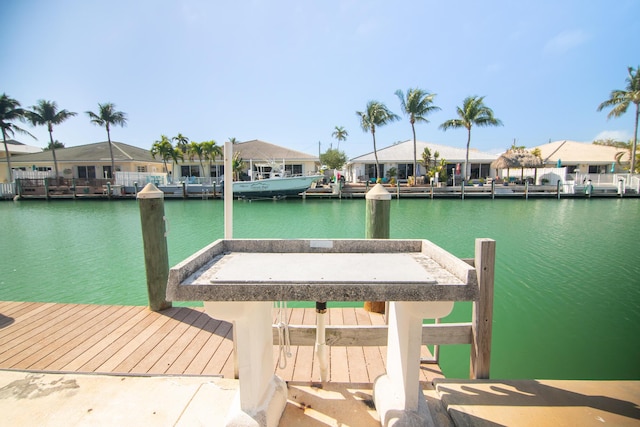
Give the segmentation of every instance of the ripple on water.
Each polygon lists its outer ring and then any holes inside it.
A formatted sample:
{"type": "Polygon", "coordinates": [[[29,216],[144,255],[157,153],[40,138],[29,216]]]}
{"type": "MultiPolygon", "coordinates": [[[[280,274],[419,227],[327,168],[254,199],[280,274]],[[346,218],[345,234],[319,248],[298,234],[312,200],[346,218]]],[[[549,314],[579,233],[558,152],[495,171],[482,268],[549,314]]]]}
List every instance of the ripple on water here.
{"type": "MultiPolygon", "coordinates": [[[[640,378],[640,340],[636,339],[640,324],[640,264],[637,250],[640,234],[636,219],[640,218],[640,200],[436,200],[391,200],[391,237],[429,239],[459,257],[473,257],[475,237],[490,237],[497,241],[492,378],[640,378]]],[[[0,217],[5,227],[0,237],[0,300],[37,301],[138,305],[146,305],[146,286],[138,207],[136,201],[112,202],[0,202],[0,217]]],[[[365,234],[365,200],[310,200],[234,202],[234,237],[243,238],[363,238],[365,234]]],[[[170,224],[168,243],[170,265],[178,262],[223,235],[223,204],[219,201],[191,201],[173,200],[165,202],[165,212],[170,224]]],[[[468,377],[468,346],[443,347],[441,364],[448,377],[468,377]]],[[[470,314],[470,303],[457,304],[449,320],[468,321],[470,314]]]]}

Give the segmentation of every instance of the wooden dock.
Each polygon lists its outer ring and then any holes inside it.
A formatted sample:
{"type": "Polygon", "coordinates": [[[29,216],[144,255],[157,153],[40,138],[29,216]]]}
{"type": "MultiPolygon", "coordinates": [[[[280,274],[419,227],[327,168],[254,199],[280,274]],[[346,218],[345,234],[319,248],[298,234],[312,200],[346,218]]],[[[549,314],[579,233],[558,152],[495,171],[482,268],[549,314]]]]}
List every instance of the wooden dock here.
{"type": "MultiPolygon", "coordinates": [[[[70,372],[149,375],[219,375],[229,378],[234,378],[233,337],[232,324],[209,317],[201,307],[174,307],[161,312],[152,312],[147,307],[21,302],[0,302],[0,369],[58,372],[70,372]]],[[[386,346],[350,347],[332,346],[330,350],[329,381],[343,383],[373,383],[376,377],[385,372],[386,346]]],[[[319,382],[319,370],[314,358],[314,346],[293,346],[285,368],[277,368],[279,347],[274,345],[274,372],[286,381],[307,382],[319,382]]],[[[329,308],[329,325],[378,325],[384,323],[383,315],[368,313],[361,308],[329,308]]],[[[289,323],[293,325],[315,325],[315,308],[296,308],[288,310],[289,323]]],[[[422,364],[421,380],[426,388],[431,388],[431,380],[444,377],[437,364],[422,364]]],[[[426,346],[422,346],[425,359],[431,356],[426,346]]]]}
{"type": "MultiPolygon", "coordinates": [[[[94,425],[98,420],[103,425],[149,425],[164,420],[166,425],[197,425],[213,419],[215,404],[228,405],[228,401],[211,402],[226,390],[209,386],[211,375],[234,378],[232,325],[212,318],[200,308],[175,307],[161,312],[151,312],[147,307],[19,302],[0,302],[0,372],[3,376],[5,395],[0,401],[0,407],[11,424],[17,426],[45,425],[49,426],[94,425]],[[60,391],[37,399],[9,397],[22,383],[52,391],[61,379],[81,386],[71,394],[60,391]],[[151,377],[122,382],[122,378],[100,375],[79,375],[75,373],[143,375],[151,377]],[[185,382],[193,380],[203,378],[196,395],[185,382]],[[154,399],[150,399],[139,389],[154,387],[154,399]],[[20,377],[22,371],[41,371],[43,375],[20,377]],[[173,381],[158,382],[161,375],[176,375],[173,381]],[[183,406],[175,396],[189,394],[183,406]],[[108,400],[101,394],[104,389],[110,390],[108,400]]],[[[544,381],[446,380],[436,364],[422,364],[420,373],[422,389],[437,426],[540,425],[545,424],[599,426],[606,422],[611,425],[636,426],[640,417],[640,381],[544,381]]],[[[283,427],[303,425],[324,426],[380,426],[371,399],[371,382],[384,371],[386,347],[330,347],[330,382],[321,386],[312,346],[291,347],[292,356],[283,370],[274,365],[274,371],[289,383],[289,400],[280,422],[283,427]]],[[[360,308],[333,308],[329,310],[329,324],[377,325],[384,323],[382,316],[366,312],[360,308]]],[[[293,324],[314,325],[315,309],[290,309],[288,319],[293,324]]],[[[423,345],[423,357],[431,356],[423,345]]]]}

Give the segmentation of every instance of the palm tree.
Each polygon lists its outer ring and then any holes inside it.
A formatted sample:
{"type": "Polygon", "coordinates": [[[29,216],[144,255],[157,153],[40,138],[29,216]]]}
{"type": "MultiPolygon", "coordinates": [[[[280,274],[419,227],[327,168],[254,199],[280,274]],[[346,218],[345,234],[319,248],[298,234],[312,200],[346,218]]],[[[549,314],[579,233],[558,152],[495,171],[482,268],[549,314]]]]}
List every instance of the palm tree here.
{"type": "Polygon", "coordinates": [[[204,174],[203,159],[206,155],[204,151],[202,143],[192,141],[187,148],[187,153],[191,161],[197,156],[201,168],[204,174]]]}
{"type": "Polygon", "coordinates": [[[379,164],[376,145],[375,134],[376,126],[379,127],[399,119],[399,116],[391,112],[384,104],[377,101],[369,101],[364,112],[357,111],[356,114],[360,117],[361,123],[361,127],[364,132],[371,132],[373,140],[374,153],[376,164],[376,181],[379,177],[379,164]]]}
{"type": "Polygon", "coordinates": [[[68,111],[67,109],[59,110],[55,101],[39,100],[37,105],[31,107],[31,111],[26,111],[25,116],[33,126],[42,125],[46,125],[50,136],[51,149],[53,157],[55,172],[56,179],[59,175],[56,155],[52,133],[53,131],[53,125],[59,125],[70,117],[74,116],[78,113],[68,111]]]}
{"type": "Polygon", "coordinates": [[[173,168],[174,163],[177,169],[178,164],[179,159],[180,160],[184,163],[184,153],[181,149],[176,147],[177,148],[172,148],[170,153],[170,157],[172,161],[172,169],[176,170],[173,168]]]}
{"type": "Polygon", "coordinates": [[[11,160],[11,156],[7,142],[7,136],[13,136],[16,132],[28,135],[36,139],[33,135],[11,122],[17,120],[24,121],[26,111],[20,107],[20,103],[16,100],[3,93],[0,97],[0,127],[2,130],[2,134],[8,169],[8,181],[9,183],[13,182],[11,160]]]}
{"type": "MultiPolygon", "coordinates": [[[[630,160],[632,154],[633,144],[633,140],[629,140],[628,142],[618,142],[614,145],[610,145],[622,149],[626,149],[626,151],[616,153],[614,157],[617,163],[622,166],[623,159],[625,155],[628,155],[630,160]]],[[[640,153],[636,152],[635,163],[636,173],[640,171],[640,153]]]]}
{"type": "Polygon", "coordinates": [[[240,157],[240,152],[236,152],[233,156],[232,161],[232,172],[236,181],[240,180],[240,174],[242,170],[245,166],[244,160],[240,157]]]}
{"type": "Polygon", "coordinates": [[[203,151],[205,155],[205,157],[209,162],[209,176],[211,176],[211,170],[212,162],[215,161],[215,158],[223,155],[223,151],[222,147],[218,146],[215,140],[206,141],[202,142],[203,151]]]}
{"type": "Polygon", "coordinates": [[[502,122],[494,117],[493,111],[484,104],[484,96],[480,97],[476,96],[470,96],[464,99],[462,108],[457,107],[458,118],[449,120],[439,126],[444,131],[451,128],[466,128],[468,132],[468,137],[466,147],[466,153],[464,167],[464,181],[468,180],[467,170],[468,170],[470,144],[471,136],[471,129],[474,124],[479,127],[492,126],[502,126],[502,122]]]}
{"type": "Polygon", "coordinates": [[[413,140],[414,170],[413,174],[417,177],[417,148],[415,126],[416,122],[428,123],[426,116],[431,113],[441,109],[432,103],[435,95],[418,88],[411,88],[407,90],[406,95],[400,89],[395,92],[400,101],[402,110],[405,115],[409,117],[410,123],[412,128],[413,140]]]}
{"type": "Polygon", "coordinates": [[[154,159],[158,156],[163,160],[164,165],[165,173],[168,173],[167,161],[170,159],[174,159],[177,164],[176,158],[176,154],[177,150],[174,149],[169,138],[165,135],[161,135],[161,140],[155,141],[150,150],[151,154],[154,159]]]}
{"type": "Polygon", "coordinates": [[[65,148],[65,144],[61,142],[56,139],[56,140],[47,144],[47,147],[44,148],[43,151],[49,151],[55,149],[60,149],[65,148]]]}
{"type": "Polygon", "coordinates": [[[613,90],[610,95],[609,99],[603,102],[598,106],[597,111],[600,111],[605,108],[613,107],[607,116],[608,118],[621,116],[626,112],[631,103],[635,103],[634,135],[632,145],[630,170],[632,174],[636,172],[636,158],[637,144],[638,126],[640,110],[640,74],[638,71],[639,67],[636,68],[628,67],[628,75],[625,80],[627,83],[625,90],[613,90]]]}
{"type": "Polygon", "coordinates": [[[238,139],[234,137],[231,137],[227,140],[233,144],[231,145],[234,145],[240,142],[239,141],[238,139]]]}
{"type": "Polygon", "coordinates": [[[117,125],[123,127],[126,125],[127,121],[126,114],[120,111],[116,111],[114,103],[106,103],[102,104],[98,103],[99,110],[97,114],[90,111],[85,112],[89,116],[91,123],[100,126],[104,126],[107,132],[111,163],[111,178],[115,177],[115,165],[113,153],[112,144],[110,137],[110,125],[117,125]]]}
{"type": "Polygon", "coordinates": [[[341,126],[335,126],[334,131],[332,134],[333,139],[334,138],[338,141],[337,150],[339,150],[339,145],[340,141],[346,141],[347,135],[348,137],[348,132],[341,126]]]}
{"type": "Polygon", "coordinates": [[[177,133],[179,134],[171,139],[176,142],[176,148],[179,148],[183,153],[187,153],[188,149],[189,139],[180,133],[177,133]]]}

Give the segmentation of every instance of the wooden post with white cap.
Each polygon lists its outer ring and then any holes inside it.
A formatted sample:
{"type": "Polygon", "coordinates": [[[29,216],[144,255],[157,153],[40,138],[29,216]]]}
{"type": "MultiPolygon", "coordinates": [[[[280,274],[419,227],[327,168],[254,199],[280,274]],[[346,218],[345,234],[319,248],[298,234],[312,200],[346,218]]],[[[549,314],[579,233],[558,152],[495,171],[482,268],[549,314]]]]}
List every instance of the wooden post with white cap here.
{"type": "Polygon", "coordinates": [[[143,242],[149,306],[152,311],[160,311],[172,307],[172,303],[166,300],[166,289],[169,270],[168,252],[166,239],[164,207],[164,193],[150,182],[136,195],[139,202],[143,242]]]}
{"type": "MultiPolygon", "coordinates": [[[[368,239],[388,239],[390,236],[390,211],[391,195],[382,184],[378,183],[366,194],[366,211],[365,222],[366,230],[365,237],[368,239]]],[[[370,312],[381,313],[385,313],[385,302],[378,302],[364,301],[364,309],[370,312]]]]}

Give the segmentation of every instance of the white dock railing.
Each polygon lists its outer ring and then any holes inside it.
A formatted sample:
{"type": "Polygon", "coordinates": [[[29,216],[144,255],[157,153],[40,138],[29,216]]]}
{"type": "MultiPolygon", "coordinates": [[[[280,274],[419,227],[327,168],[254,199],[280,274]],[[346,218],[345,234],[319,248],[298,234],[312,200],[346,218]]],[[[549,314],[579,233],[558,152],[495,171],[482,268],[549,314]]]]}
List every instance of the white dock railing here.
{"type": "Polygon", "coordinates": [[[15,197],[15,184],[13,183],[0,183],[0,198],[13,198],[14,195],[15,197]]]}
{"type": "Polygon", "coordinates": [[[13,176],[14,180],[19,179],[38,179],[53,178],[55,174],[51,171],[33,171],[29,170],[29,171],[18,170],[14,169],[13,172],[13,176]]]}
{"type": "Polygon", "coordinates": [[[137,184],[138,187],[144,187],[147,183],[152,183],[156,185],[166,185],[168,182],[168,177],[166,173],[131,172],[116,172],[116,185],[119,185],[132,187],[137,184]]]}

